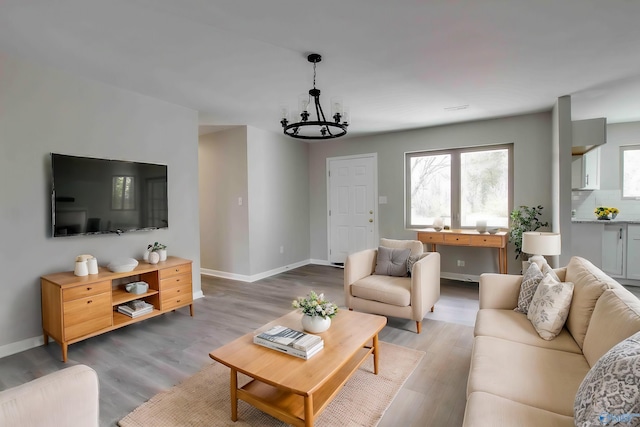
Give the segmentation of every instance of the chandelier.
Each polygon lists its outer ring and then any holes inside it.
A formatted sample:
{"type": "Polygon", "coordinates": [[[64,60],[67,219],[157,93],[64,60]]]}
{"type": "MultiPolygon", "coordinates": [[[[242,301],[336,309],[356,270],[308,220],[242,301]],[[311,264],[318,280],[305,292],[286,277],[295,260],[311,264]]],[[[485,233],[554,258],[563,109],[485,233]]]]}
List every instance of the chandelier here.
{"type": "Polygon", "coordinates": [[[336,138],[346,135],[348,124],[348,115],[343,109],[342,103],[336,99],[332,99],[332,105],[333,121],[327,121],[324,112],[320,103],[320,90],[316,88],[316,64],[322,60],[321,55],[314,53],[308,55],[307,60],[313,64],[313,88],[309,90],[308,97],[305,94],[299,101],[300,120],[293,122],[297,119],[296,114],[292,114],[292,123],[287,118],[287,109],[283,108],[282,120],[280,122],[283,128],[284,134],[295,138],[311,140],[320,140],[336,138]],[[311,115],[308,111],[309,106],[312,102],[315,107],[316,120],[309,120],[311,115]]]}

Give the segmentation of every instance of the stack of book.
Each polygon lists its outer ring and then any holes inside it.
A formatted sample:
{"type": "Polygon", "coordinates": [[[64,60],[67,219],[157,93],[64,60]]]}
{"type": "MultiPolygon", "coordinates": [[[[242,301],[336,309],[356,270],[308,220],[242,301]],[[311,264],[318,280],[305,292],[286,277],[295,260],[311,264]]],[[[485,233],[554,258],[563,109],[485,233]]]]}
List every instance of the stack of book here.
{"type": "Polygon", "coordinates": [[[133,318],[141,316],[153,312],[154,306],[142,300],[133,300],[121,305],[117,307],[118,312],[124,314],[133,318]]]}
{"type": "Polygon", "coordinates": [[[309,334],[282,326],[274,326],[273,328],[254,336],[254,343],[269,348],[289,354],[304,359],[308,359],[319,352],[324,346],[324,342],[320,336],[309,334]]]}

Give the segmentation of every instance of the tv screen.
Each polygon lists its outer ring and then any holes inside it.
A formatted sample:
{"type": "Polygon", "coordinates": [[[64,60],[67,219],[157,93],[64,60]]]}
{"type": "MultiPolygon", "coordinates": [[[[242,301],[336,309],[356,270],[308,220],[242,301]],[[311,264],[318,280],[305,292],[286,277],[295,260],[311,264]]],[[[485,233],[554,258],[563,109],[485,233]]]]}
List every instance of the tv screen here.
{"type": "Polygon", "coordinates": [[[53,237],[93,234],[116,233],[163,228],[168,227],[167,165],[82,157],[51,153],[52,179],[52,233],[53,237]]]}

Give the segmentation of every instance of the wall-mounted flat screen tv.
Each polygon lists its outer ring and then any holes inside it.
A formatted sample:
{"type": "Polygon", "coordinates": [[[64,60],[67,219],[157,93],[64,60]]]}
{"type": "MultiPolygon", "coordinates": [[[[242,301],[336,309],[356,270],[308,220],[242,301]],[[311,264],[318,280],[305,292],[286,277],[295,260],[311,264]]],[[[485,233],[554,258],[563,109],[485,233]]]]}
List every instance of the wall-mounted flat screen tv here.
{"type": "Polygon", "coordinates": [[[52,209],[52,233],[53,237],[96,234],[119,233],[141,230],[168,228],[167,165],[83,157],[51,153],[52,187],[51,197],[52,209]]]}

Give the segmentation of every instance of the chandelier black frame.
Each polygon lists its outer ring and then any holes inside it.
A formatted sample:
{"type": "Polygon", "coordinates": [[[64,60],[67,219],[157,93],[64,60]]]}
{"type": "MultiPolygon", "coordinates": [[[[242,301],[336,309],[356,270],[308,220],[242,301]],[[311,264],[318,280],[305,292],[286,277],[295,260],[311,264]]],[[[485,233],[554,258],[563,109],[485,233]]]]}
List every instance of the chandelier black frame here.
{"type": "Polygon", "coordinates": [[[311,103],[312,97],[316,112],[316,120],[309,120],[310,115],[306,108],[300,113],[301,121],[290,123],[285,115],[280,122],[283,128],[284,134],[294,138],[310,140],[322,140],[336,138],[346,135],[349,123],[345,120],[341,122],[344,118],[343,113],[337,112],[333,115],[333,121],[327,121],[319,99],[321,91],[316,88],[316,64],[320,62],[322,58],[319,54],[313,53],[307,56],[307,60],[313,64],[314,73],[313,80],[313,88],[309,90],[309,101],[307,105],[311,103]],[[300,133],[301,128],[317,127],[318,135],[300,133]]]}

